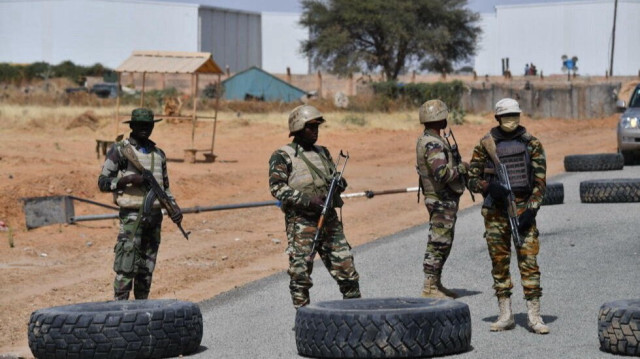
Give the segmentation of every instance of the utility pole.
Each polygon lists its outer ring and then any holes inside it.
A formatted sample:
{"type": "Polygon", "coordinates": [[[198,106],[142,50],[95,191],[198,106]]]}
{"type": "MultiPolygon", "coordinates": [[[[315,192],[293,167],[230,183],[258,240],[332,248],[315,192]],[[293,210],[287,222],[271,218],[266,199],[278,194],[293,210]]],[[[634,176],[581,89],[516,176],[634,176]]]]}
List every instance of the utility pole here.
{"type": "Polygon", "coordinates": [[[618,0],[614,0],[614,9],[613,26],[612,33],[611,54],[610,58],[609,77],[613,76],[613,64],[614,58],[615,38],[616,20],[617,14],[617,10],[618,0]]]}

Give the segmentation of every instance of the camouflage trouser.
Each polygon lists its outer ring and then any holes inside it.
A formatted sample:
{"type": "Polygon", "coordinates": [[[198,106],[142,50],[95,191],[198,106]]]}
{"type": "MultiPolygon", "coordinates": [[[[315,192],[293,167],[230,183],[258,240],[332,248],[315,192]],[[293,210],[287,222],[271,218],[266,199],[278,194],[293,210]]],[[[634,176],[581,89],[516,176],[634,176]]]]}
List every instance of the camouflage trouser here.
{"type": "MultiPolygon", "coordinates": [[[[288,240],[288,247],[286,252],[289,256],[289,266],[288,273],[290,277],[290,291],[293,303],[296,308],[310,304],[309,291],[313,284],[311,277],[314,263],[308,263],[305,259],[310,253],[317,226],[317,219],[310,219],[304,216],[286,215],[286,225],[288,240]]],[[[359,282],[359,276],[354,265],[354,260],[350,250],[351,248],[344,235],[342,224],[334,211],[329,211],[321,233],[320,243],[317,247],[317,252],[330,274],[337,282],[344,299],[360,297],[359,282]]]]}
{"type": "Polygon", "coordinates": [[[430,217],[430,226],[427,245],[423,262],[423,266],[425,274],[431,274],[440,275],[443,267],[450,253],[453,241],[459,201],[460,196],[449,192],[446,192],[440,195],[426,195],[424,201],[430,217]]]}
{"type": "Polygon", "coordinates": [[[120,229],[114,249],[115,256],[113,269],[116,273],[114,284],[114,300],[127,300],[132,287],[135,299],[147,299],[149,295],[153,272],[161,239],[162,212],[158,211],[153,213],[151,224],[147,226],[137,225],[138,210],[120,210],[120,229]]]}
{"type": "MultiPolygon", "coordinates": [[[[497,297],[510,297],[513,286],[510,274],[510,262],[512,239],[508,218],[505,214],[492,209],[483,208],[482,213],[485,221],[485,237],[492,262],[492,274],[494,282],[493,287],[497,297]]],[[[543,294],[540,285],[540,273],[537,261],[539,250],[538,230],[535,223],[524,235],[524,243],[522,247],[516,250],[518,266],[520,272],[524,295],[527,300],[538,298],[543,294]]],[[[525,209],[519,208],[519,214],[525,209]]]]}

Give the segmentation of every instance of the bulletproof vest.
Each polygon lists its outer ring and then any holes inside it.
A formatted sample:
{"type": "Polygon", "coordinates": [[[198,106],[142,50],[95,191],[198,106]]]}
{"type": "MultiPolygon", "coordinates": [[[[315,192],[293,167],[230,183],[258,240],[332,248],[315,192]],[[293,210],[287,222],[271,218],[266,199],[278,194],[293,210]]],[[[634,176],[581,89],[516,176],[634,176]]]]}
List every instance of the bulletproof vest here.
{"type": "Polygon", "coordinates": [[[448,183],[441,183],[436,181],[433,175],[433,171],[429,167],[427,163],[424,159],[427,151],[425,146],[430,142],[435,142],[442,146],[444,152],[448,162],[447,165],[452,171],[454,167],[453,158],[449,145],[440,139],[441,138],[425,134],[418,138],[416,147],[417,165],[417,171],[420,177],[420,181],[423,189],[423,194],[440,192],[446,189],[449,189],[455,193],[460,194],[464,193],[464,185],[460,178],[448,183]]]}
{"type": "MultiPolygon", "coordinates": [[[[146,154],[141,152],[131,145],[137,158],[144,168],[150,170],[160,186],[164,189],[164,183],[162,169],[162,163],[163,157],[160,151],[156,150],[146,154]]],[[[121,192],[119,190],[116,194],[116,203],[122,208],[139,208],[143,205],[144,197],[146,194],[146,188],[143,186],[128,186],[121,192]]],[[[130,161],[127,161],[127,168],[121,173],[120,177],[124,177],[131,174],[141,174],[130,161]]],[[[153,203],[153,208],[160,208],[160,204],[158,200],[153,203]]],[[[125,139],[124,144],[128,143],[125,139]]]]}
{"type": "MultiPolygon", "coordinates": [[[[519,139],[513,139],[496,142],[496,153],[501,162],[505,165],[513,192],[520,194],[530,194],[533,188],[533,180],[530,156],[527,150],[527,143],[519,139]]],[[[491,168],[495,167],[492,162],[488,161],[487,167],[491,168]]]]}
{"type": "Polygon", "coordinates": [[[298,151],[287,144],[279,149],[288,154],[291,161],[291,171],[289,174],[288,185],[294,189],[310,196],[322,196],[328,194],[328,186],[332,175],[335,170],[333,164],[324,156],[322,147],[314,146],[315,151],[304,151],[302,147],[298,147],[298,151]],[[315,169],[308,165],[304,160],[305,157],[315,168],[315,169]],[[320,173],[315,170],[316,168],[320,173]]]}

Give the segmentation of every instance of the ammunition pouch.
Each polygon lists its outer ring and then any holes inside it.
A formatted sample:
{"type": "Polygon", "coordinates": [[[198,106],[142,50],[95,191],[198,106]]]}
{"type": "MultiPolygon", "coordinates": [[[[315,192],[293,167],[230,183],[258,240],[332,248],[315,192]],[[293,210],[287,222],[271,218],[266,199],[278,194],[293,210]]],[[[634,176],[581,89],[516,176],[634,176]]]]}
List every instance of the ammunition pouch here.
{"type": "Polygon", "coordinates": [[[138,261],[139,256],[133,240],[131,239],[124,240],[118,240],[114,248],[115,258],[114,262],[113,269],[116,273],[128,274],[137,272],[138,266],[138,261]]]}

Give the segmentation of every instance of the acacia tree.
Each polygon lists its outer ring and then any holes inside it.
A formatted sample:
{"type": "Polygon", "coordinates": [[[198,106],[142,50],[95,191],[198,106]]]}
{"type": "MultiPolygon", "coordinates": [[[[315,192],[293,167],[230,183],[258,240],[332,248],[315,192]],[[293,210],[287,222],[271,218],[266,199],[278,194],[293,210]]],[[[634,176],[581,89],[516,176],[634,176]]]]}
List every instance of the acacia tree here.
{"type": "Polygon", "coordinates": [[[465,8],[468,0],[368,0],[364,1],[342,0],[302,0],[303,12],[300,23],[310,30],[310,40],[302,42],[302,52],[308,56],[316,67],[326,68],[335,73],[343,75],[357,71],[382,69],[388,80],[394,80],[408,65],[413,64],[420,68],[443,73],[451,72],[453,63],[464,60],[475,54],[476,44],[480,31],[477,25],[479,15],[465,8]]]}

